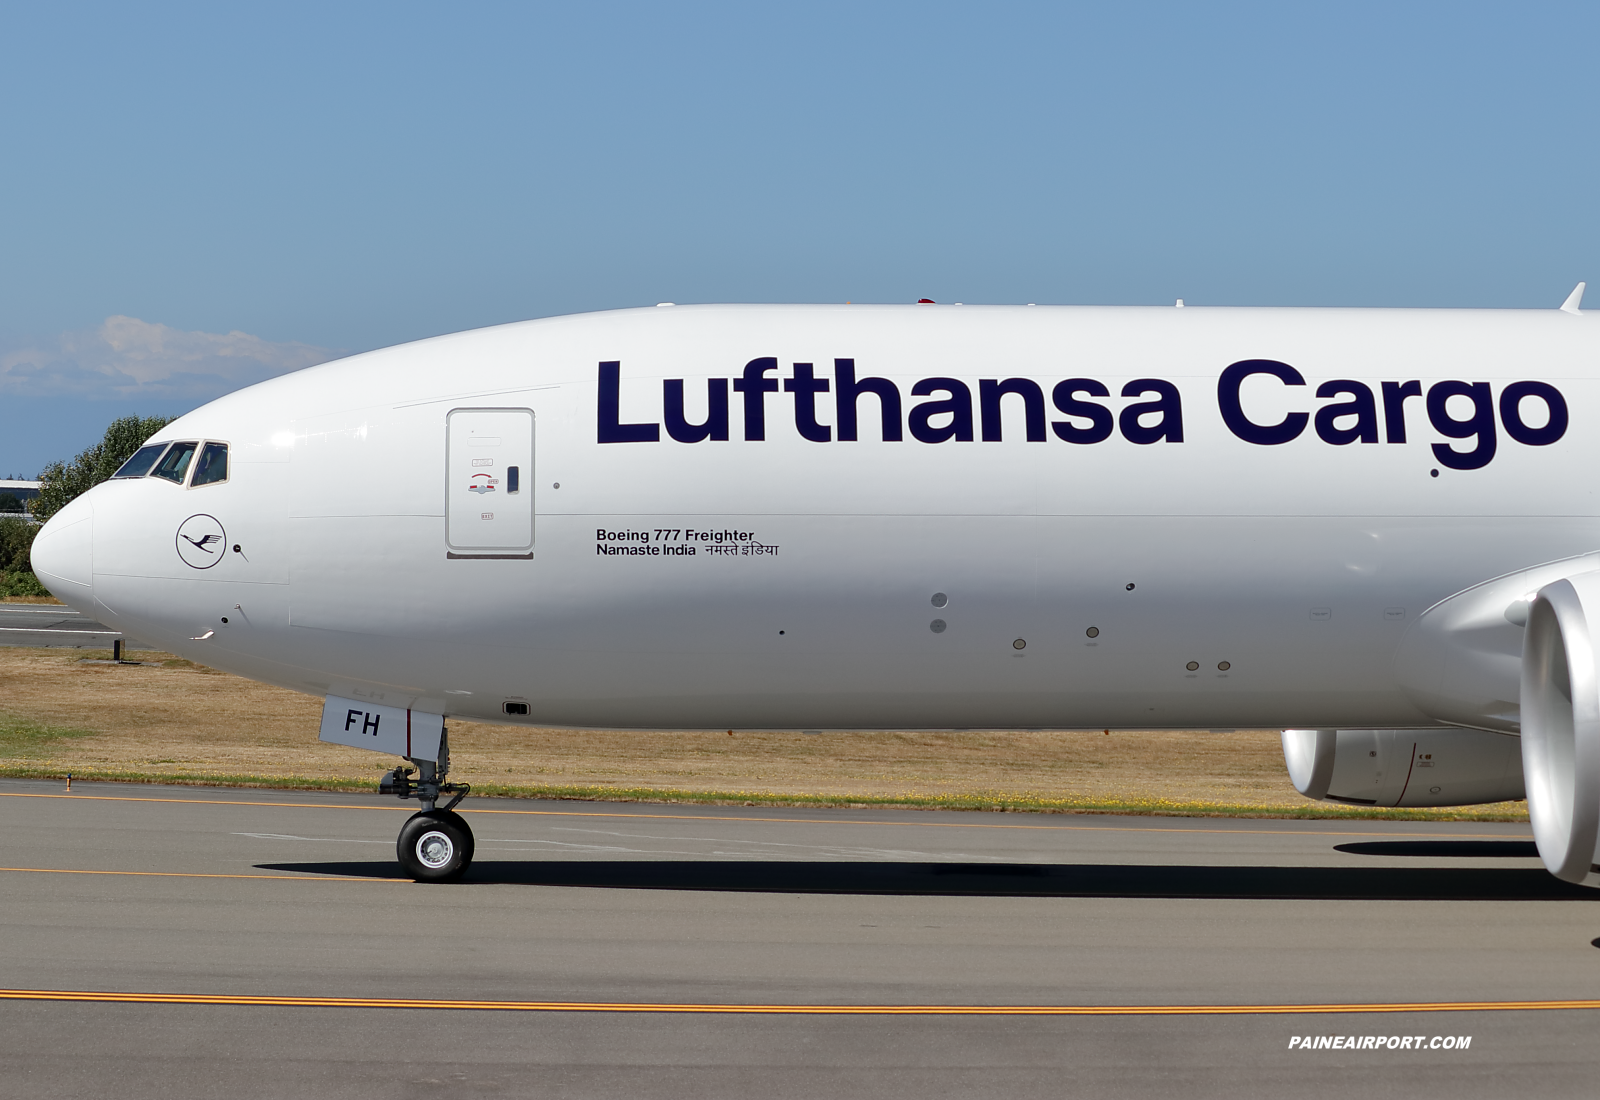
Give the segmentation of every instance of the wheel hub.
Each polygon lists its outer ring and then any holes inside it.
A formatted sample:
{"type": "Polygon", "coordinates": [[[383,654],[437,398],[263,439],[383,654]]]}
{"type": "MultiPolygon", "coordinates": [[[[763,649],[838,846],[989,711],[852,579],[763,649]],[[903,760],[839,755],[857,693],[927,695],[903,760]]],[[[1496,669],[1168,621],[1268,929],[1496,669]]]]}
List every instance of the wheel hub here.
{"type": "Polygon", "coordinates": [[[449,863],[454,854],[454,845],[450,837],[441,831],[434,830],[426,833],[416,841],[416,851],[419,861],[430,868],[440,868],[449,863]]]}

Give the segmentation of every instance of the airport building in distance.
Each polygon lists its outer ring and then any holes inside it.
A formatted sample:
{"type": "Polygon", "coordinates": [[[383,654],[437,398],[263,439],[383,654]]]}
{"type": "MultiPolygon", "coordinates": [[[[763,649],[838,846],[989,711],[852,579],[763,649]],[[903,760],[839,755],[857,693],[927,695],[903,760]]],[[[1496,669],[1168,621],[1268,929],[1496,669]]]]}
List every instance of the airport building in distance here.
{"type": "Polygon", "coordinates": [[[22,513],[27,512],[27,502],[39,495],[40,482],[14,479],[0,479],[0,515],[22,513]]]}

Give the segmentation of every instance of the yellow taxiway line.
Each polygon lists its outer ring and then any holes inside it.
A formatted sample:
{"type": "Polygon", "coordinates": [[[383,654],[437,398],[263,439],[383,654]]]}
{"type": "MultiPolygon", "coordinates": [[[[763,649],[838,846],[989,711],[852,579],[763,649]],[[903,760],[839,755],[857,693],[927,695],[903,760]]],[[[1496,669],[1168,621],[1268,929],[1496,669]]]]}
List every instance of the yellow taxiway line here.
{"type": "MultiPolygon", "coordinates": [[[[977,822],[889,821],[850,819],[699,815],[686,814],[502,809],[485,808],[480,801],[462,813],[527,816],[611,818],[658,820],[783,823],[962,829],[991,829],[1045,831],[1097,831],[1195,833],[1236,833],[1258,835],[1336,836],[1348,838],[1401,836],[1413,839],[1433,837],[1449,839],[1507,839],[1504,833],[1428,833],[1389,831],[1350,831],[1319,829],[1248,829],[1222,826],[1204,829],[1172,826],[1123,826],[1076,824],[1022,824],[977,822]]],[[[253,801],[238,799],[215,799],[98,795],[59,793],[0,792],[0,797],[209,805],[280,808],[308,808],[340,810],[410,811],[408,806],[253,801]]]]}
{"type": "Polygon", "coordinates": [[[852,1005],[533,1001],[389,998],[373,997],[314,997],[17,989],[0,989],[0,1000],[250,1007],[350,1008],[480,1011],[781,1015],[968,1016],[1188,1016],[1344,1014],[1600,1010],[1600,1000],[1571,1000],[1249,1005],[852,1005]]]}

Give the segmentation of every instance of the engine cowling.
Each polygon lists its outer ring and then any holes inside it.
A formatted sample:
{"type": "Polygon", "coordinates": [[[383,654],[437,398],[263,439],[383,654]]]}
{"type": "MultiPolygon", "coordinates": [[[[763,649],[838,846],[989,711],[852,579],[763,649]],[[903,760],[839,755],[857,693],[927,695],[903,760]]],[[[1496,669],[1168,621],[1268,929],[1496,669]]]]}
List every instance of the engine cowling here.
{"type": "Polygon", "coordinates": [[[1600,641],[1600,572],[1586,572],[1549,583],[1540,588],[1529,606],[1521,672],[1522,751],[1530,819],[1541,859],[1553,874],[1568,882],[1600,887],[1600,733],[1600,672],[1597,668],[1597,645],[1600,641]]]}
{"type": "Polygon", "coordinates": [[[1371,730],[1297,729],[1281,731],[1284,754],[1292,783],[1305,797],[1351,804],[1390,807],[1439,807],[1522,799],[1524,795],[1522,759],[1517,736],[1480,730],[1427,728],[1371,730]]]}
{"type": "Polygon", "coordinates": [[[1396,680],[1419,710],[1440,723],[1515,734],[1521,730],[1520,690],[1526,623],[1532,598],[1542,587],[1568,577],[1600,570],[1600,552],[1556,561],[1497,577],[1459,592],[1428,609],[1410,625],[1395,655],[1396,680]]]}

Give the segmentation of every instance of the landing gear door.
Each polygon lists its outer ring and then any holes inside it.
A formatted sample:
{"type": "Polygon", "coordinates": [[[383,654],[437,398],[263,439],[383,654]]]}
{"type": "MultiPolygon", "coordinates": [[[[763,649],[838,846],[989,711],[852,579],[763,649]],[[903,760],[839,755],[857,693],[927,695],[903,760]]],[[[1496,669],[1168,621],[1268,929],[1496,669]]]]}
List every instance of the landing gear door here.
{"type": "Polygon", "coordinates": [[[534,476],[533,463],[534,413],[526,408],[460,408],[447,415],[447,469],[446,492],[447,551],[450,558],[532,557],[534,476]]]}

